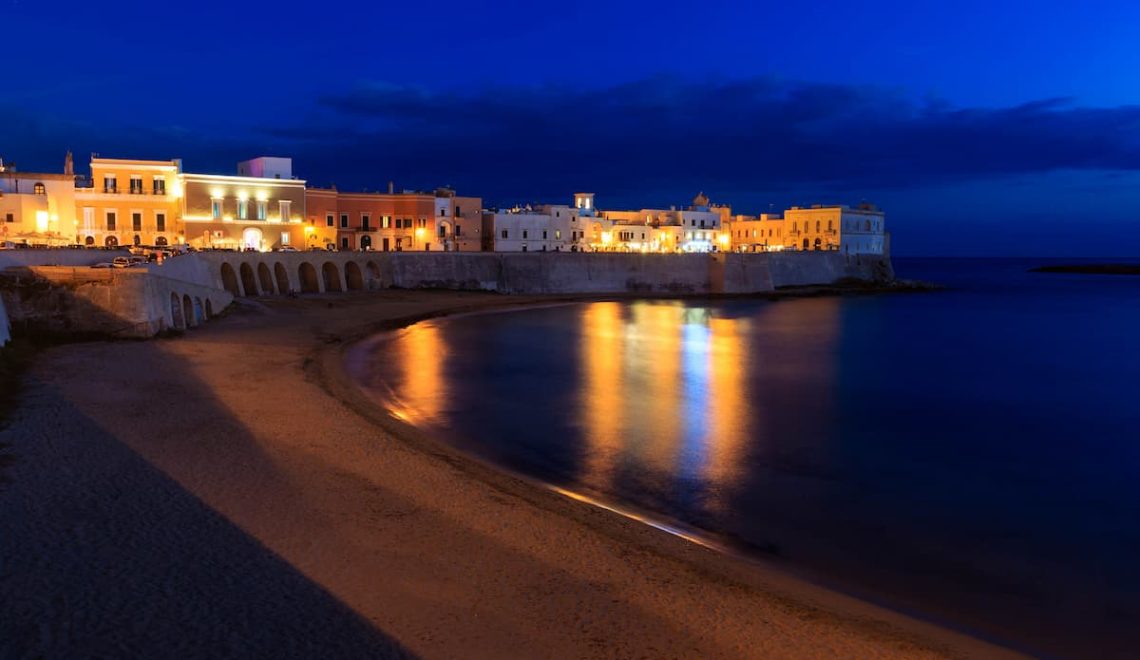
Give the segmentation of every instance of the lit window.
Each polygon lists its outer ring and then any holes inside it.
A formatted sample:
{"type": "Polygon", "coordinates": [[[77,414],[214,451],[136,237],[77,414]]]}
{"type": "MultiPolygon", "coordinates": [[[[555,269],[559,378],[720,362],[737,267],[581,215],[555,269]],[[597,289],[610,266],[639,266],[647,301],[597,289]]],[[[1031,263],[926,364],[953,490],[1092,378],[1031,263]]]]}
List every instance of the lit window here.
{"type": "Polygon", "coordinates": [[[291,218],[291,201],[285,200],[279,201],[280,222],[290,222],[291,218]]]}
{"type": "Polygon", "coordinates": [[[165,179],[159,176],[154,176],[152,183],[152,188],[153,194],[158,195],[165,195],[165,179]]]}
{"type": "Polygon", "coordinates": [[[290,236],[289,232],[281,232],[281,245],[290,245],[290,236]]]}
{"type": "Polygon", "coordinates": [[[130,194],[142,194],[143,192],[142,175],[130,175],[130,186],[129,190],[130,194]]]}
{"type": "Polygon", "coordinates": [[[42,183],[38,182],[34,184],[33,190],[34,194],[39,195],[46,195],[46,186],[42,183]]]}
{"type": "Polygon", "coordinates": [[[257,220],[267,220],[267,200],[258,200],[257,205],[257,220]]]}
{"type": "Polygon", "coordinates": [[[117,192],[117,183],[115,175],[105,175],[103,179],[104,184],[103,187],[104,193],[113,193],[117,192]]]}
{"type": "Polygon", "coordinates": [[[247,219],[248,203],[246,200],[240,199],[238,201],[238,219],[247,219]]]}
{"type": "Polygon", "coordinates": [[[222,215],[222,200],[218,199],[213,199],[211,206],[211,213],[212,217],[216,220],[221,219],[222,215]]]}

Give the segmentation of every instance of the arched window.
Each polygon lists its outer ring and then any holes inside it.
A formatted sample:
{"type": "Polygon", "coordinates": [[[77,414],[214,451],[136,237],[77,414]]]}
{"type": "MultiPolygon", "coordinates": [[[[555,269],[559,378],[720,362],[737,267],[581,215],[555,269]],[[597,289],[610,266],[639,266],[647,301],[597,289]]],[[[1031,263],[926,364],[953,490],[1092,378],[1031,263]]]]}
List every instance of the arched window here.
{"type": "Polygon", "coordinates": [[[39,195],[46,195],[46,188],[44,184],[40,182],[34,184],[33,190],[34,194],[39,195]]]}
{"type": "Polygon", "coordinates": [[[820,232],[821,228],[821,221],[817,220],[816,223],[815,230],[817,233],[820,232]]]}

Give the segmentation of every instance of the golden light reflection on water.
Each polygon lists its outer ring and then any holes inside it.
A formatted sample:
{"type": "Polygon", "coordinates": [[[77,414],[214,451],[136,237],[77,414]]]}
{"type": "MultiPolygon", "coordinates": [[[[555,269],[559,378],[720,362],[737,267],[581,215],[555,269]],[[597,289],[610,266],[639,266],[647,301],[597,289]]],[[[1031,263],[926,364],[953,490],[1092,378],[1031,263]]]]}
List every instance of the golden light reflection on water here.
{"type": "Polygon", "coordinates": [[[582,475],[582,481],[593,488],[604,489],[609,482],[614,465],[622,449],[622,437],[624,426],[621,385],[623,378],[622,358],[625,345],[625,337],[623,333],[622,305],[612,302],[589,304],[582,315],[583,326],[581,355],[584,378],[581,400],[584,421],[585,441],[589,447],[582,475]]]}
{"type": "Polygon", "coordinates": [[[580,355],[584,386],[579,407],[584,420],[585,459],[580,481],[596,491],[610,491],[620,463],[628,462],[640,469],[706,482],[711,492],[730,487],[739,470],[742,445],[749,436],[745,345],[749,320],[717,317],[708,308],[688,307],[678,302],[641,302],[626,306],[611,302],[588,305],[582,315],[580,355]]]}
{"type": "Polygon", "coordinates": [[[390,352],[399,361],[400,381],[398,396],[393,394],[390,409],[396,417],[416,425],[433,424],[438,422],[448,396],[448,388],[444,372],[447,350],[440,328],[433,322],[424,322],[412,326],[401,332],[390,352]]]}

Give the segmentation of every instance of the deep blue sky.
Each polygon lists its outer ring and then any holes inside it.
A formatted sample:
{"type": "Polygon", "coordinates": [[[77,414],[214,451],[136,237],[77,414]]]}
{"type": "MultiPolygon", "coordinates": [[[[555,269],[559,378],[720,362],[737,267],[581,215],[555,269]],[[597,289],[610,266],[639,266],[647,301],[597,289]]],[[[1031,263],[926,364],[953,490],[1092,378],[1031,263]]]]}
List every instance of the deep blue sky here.
{"type": "Polygon", "coordinates": [[[82,165],[89,153],[124,157],[183,158],[187,171],[232,172],[236,161],[255,155],[292,155],[296,174],[319,186],[334,182],[343,189],[452,185],[493,205],[566,200],[575,190],[594,190],[602,207],[684,205],[699,189],[747,214],[798,203],[875,201],[886,210],[898,254],[1125,255],[1140,253],[1140,78],[1140,2],[937,2],[619,2],[277,2],[55,2],[0,0],[6,66],[0,96],[0,155],[27,169],[58,170],[68,148],[82,165]]]}

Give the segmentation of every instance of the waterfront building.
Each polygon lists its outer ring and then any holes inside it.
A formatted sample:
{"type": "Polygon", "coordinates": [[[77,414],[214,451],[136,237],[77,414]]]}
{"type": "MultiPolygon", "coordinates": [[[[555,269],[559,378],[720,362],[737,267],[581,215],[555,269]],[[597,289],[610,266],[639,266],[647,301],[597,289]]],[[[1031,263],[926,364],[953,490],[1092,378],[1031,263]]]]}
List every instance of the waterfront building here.
{"type": "Polygon", "coordinates": [[[488,251],[509,252],[529,251],[544,252],[572,252],[586,249],[587,241],[586,235],[591,229],[591,223],[594,219],[591,194],[581,194],[575,206],[563,205],[544,205],[536,207],[519,207],[498,211],[487,211],[483,213],[483,249],[488,251]],[[578,203],[586,203],[587,195],[591,206],[586,208],[585,214],[578,203]]]}
{"type": "Polygon", "coordinates": [[[886,248],[885,220],[883,212],[872,205],[864,203],[854,208],[843,205],[814,205],[810,207],[793,207],[784,213],[785,227],[785,245],[786,249],[811,250],[838,250],[848,254],[883,254],[886,248]]]}
{"type": "Polygon", "coordinates": [[[644,209],[633,211],[600,211],[602,231],[591,243],[591,249],[607,251],[678,252],[705,252],[728,249],[730,245],[729,237],[722,231],[724,224],[731,216],[731,207],[711,204],[707,196],[700,192],[686,209],[644,209]]]}
{"type": "Polygon", "coordinates": [[[47,173],[19,172],[13,165],[6,166],[0,160],[0,241],[38,245],[57,245],[70,244],[76,242],[75,201],[75,178],[70,169],[71,157],[69,152],[63,173],[47,173]]]}
{"type": "Polygon", "coordinates": [[[262,157],[239,163],[237,176],[187,173],[181,174],[181,219],[184,224],[186,242],[198,248],[217,248],[265,250],[304,246],[306,242],[305,220],[306,214],[305,181],[293,177],[291,158],[262,157]]]}
{"type": "Polygon", "coordinates": [[[178,160],[141,160],[92,157],[90,161],[91,175],[89,179],[76,179],[74,197],[76,241],[82,245],[93,246],[173,245],[186,242],[179,222],[181,187],[179,176],[182,163],[178,160]]]}
{"type": "Polygon", "coordinates": [[[482,199],[473,197],[459,197],[450,188],[440,188],[433,192],[405,191],[396,193],[390,183],[388,193],[342,192],[332,188],[325,189],[311,188],[306,190],[310,247],[333,247],[343,250],[412,251],[479,251],[481,242],[480,214],[482,199]]]}
{"type": "Polygon", "coordinates": [[[781,214],[763,214],[756,216],[736,215],[725,226],[725,231],[729,236],[731,250],[739,252],[753,252],[780,251],[785,248],[783,231],[785,222],[781,214]]]}

